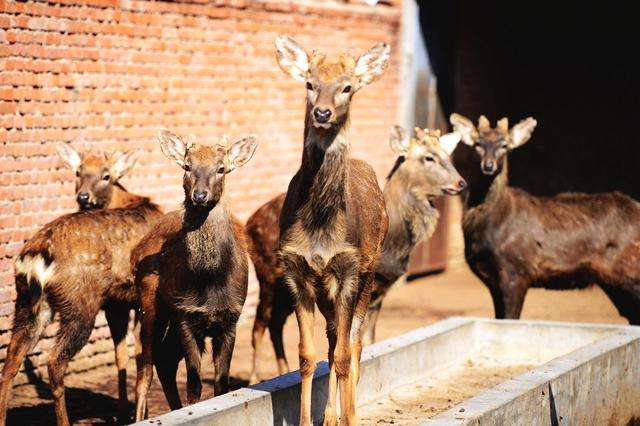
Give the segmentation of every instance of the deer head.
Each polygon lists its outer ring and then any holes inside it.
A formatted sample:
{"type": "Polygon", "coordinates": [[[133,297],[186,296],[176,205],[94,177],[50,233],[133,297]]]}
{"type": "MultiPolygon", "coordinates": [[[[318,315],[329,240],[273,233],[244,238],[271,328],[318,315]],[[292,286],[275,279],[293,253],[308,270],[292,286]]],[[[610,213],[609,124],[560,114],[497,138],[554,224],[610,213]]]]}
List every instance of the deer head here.
{"type": "Polygon", "coordinates": [[[112,198],[114,187],[123,176],[130,171],[136,161],[137,152],[133,151],[125,153],[117,152],[110,154],[80,154],[68,144],[59,144],[56,148],[60,157],[65,163],[76,175],[76,199],[80,209],[107,208],[112,198]]]}
{"type": "Polygon", "coordinates": [[[183,186],[185,193],[185,201],[188,205],[209,210],[216,206],[223,194],[225,177],[230,172],[248,162],[252,157],[257,147],[257,139],[253,136],[247,137],[229,145],[224,137],[221,143],[211,146],[199,144],[191,139],[184,138],[167,131],[161,131],[158,137],[162,152],[184,169],[183,186]]]}
{"type": "Polygon", "coordinates": [[[317,128],[330,128],[335,125],[343,122],[346,117],[353,94],[358,90],[376,80],[382,75],[388,64],[390,53],[389,45],[380,42],[357,59],[348,54],[342,54],[337,58],[329,59],[322,53],[315,51],[310,55],[297,43],[291,38],[282,35],[276,39],[277,60],[282,70],[291,77],[305,84],[307,92],[308,113],[313,126],[317,128]]]}
{"type": "Polygon", "coordinates": [[[524,119],[510,129],[507,118],[503,118],[497,122],[496,127],[492,128],[488,119],[483,115],[479,117],[478,127],[474,126],[470,120],[454,112],[450,117],[450,121],[455,131],[460,132],[464,143],[475,148],[475,152],[479,156],[482,172],[487,175],[493,175],[501,169],[505,158],[508,152],[524,144],[530,139],[531,135],[537,124],[536,120],[531,117],[524,119]]]}
{"type": "Polygon", "coordinates": [[[406,187],[411,189],[413,193],[429,197],[438,196],[444,194],[456,195],[466,187],[466,183],[456,170],[451,161],[450,156],[460,140],[460,134],[455,132],[440,136],[440,130],[432,130],[416,128],[414,137],[410,137],[402,127],[394,125],[391,129],[390,142],[392,150],[398,155],[401,162],[396,168],[406,180],[406,187]]]}

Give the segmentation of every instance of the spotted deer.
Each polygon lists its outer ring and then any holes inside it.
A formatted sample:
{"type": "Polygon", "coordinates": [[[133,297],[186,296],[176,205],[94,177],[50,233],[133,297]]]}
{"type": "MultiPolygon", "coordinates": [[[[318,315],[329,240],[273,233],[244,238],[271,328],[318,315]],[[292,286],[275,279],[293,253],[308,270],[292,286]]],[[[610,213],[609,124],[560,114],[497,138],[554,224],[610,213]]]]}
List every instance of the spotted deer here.
{"type": "Polygon", "coordinates": [[[193,143],[181,137],[165,131],[158,137],[163,153],[184,169],[183,186],[185,197],[183,209],[167,214],[153,230],[138,245],[131,258],[135,275],[135,281],[140,297],[142,358],[136,386],[136,420],[142,420],[146,414],[146,399],[155,366],[167,400],[172,410],[182,406],[176,383],[176,372],[179,361],[184,357],[187,369],[187,404],[193,404],[199,400],[201,393],[200,365],[206,337],[212,338],[213,360],[215,368],[214,393],[219,395],[228,391],[229,368],[235,341],[236,325],[246,297],[248,282],[247,248],[242,224],[230,214],[224,195],[225,176],[251,159],[257,146],[255,137],[245,138],[228,147],[226,143],[211,146],[193,143]]]}
{"type": "Polygon", "coordinates": [[[466,194],[463,221],[466,260],[472,270],[487,286],[493,299],[496,318],[519,318],[527,291],[531,287],[554,289],[583,288],[591,284],[599,284],[623,316],[632,324],[640,325],[640,203],[618,192],[597,194],[565,193],[550,197],[538,197],[508,185],[508,153],[528,142],[537,123],[533,118],[526,118],[510,128],[506,118],[499,120],[496,127],[492,127],[488,119],[482,115],[476,128],[469,119],[454,113],[450,119],[454,129],[460,132],[467,148],[456,151],[456,160],[461,163],[476,165],[466,175],[470,191],[466,194]]]}
{"type": "Polygon", "coordinates": [[[16,300],[13,328],[0,383],[0,424],[5,424],[7,407],[13,381],[27,353],[33,349],[45,328],[57,313],[60,325],[48,362],[49,379],[55,404],[56,419],[59,425],[69,424],[65,401],[64,376],[68,363],[86,343],[93,328],[98,311],[104,308],[114,345],[119,387],[118,417],[122,422],[128,419],[128,406],[126,386],[126,366],[128,359],[126,339],[130,309],[136,305],[136,295],[129,277],[129,254],[134,246],[161,216],[160,209],[146,198],[128,192],[118,181],[135,163],[134,153],[106,155],[89,154],[82,156],[66,144],[58,147],[61,156],[76,174],[77,200],[81,211],[60,217],[41,228],[23,247],[15,263],[16,300]]]}
{"type": "Polygon", "coordinates": [[[295,310],[300,332],[299,352],[301,381],[300,424],[308,425],[311,421],[311,385],[316,366],[313,336],[314,311],[316,303],[327,322],[327,335],[329,343],[329,395],[324,416],[325,424],[335,424],[337,420],[336,403],[338,387],[340,391],[342,423],[356,424],[355,397],[361,351],[361,331],[374,281],[374,266],[380,255],[382,243],[388,224],[383,197],[373,170],[366,162],[350,158],[348,135],[350,102],[354,93],[380,77],[388,64],[389,46],[383,43],[376,45],[356,60],[346,53],[332,60],[316,50],[311,56],[291,38],[281,36],[276,39],[277,60],[282,70],[291,77],[305,84],[307,97],[302,161],[299,169],[290,182],[280,218],[280,234],[279,253],[285,279],[296,300],[295,310]]]}
{"type": "MultiPolygon", "coordinates": [[[[410,138],[401,126],[393,126],[389,144],[398,157],[388,176],[383,193],[390,226],[383,242],[381,257],[375,267],[375,282],[363,330],[363,345],[371,344],[375,339],[375,326],[382,303],[389,289],[406,272],[410,253],[417,243],[427,240],[434,232],[440,215],[434,204],[435,199],[445,194],[458,194],[466,185],[451,163],[449,156],[460,140],[460,134],[454,133],[441,136],[439,131],[415,128],[415,138],[410,138]]],[[[283,327],[287,319],[294,311],[294,300],[285,283],[275,253],[278,246],[279,226],[278,222],[285,194],[280,194],[259,208],[248,220],[246,226],[247,234],[252,242],[251,256],[260,286],[260,295],[252,332],[253,360],[250,382],[257,383],[257,358],[267,326],[275,350],[279,373],[283,374],[289,371],[283,345],[283,327]]]]}

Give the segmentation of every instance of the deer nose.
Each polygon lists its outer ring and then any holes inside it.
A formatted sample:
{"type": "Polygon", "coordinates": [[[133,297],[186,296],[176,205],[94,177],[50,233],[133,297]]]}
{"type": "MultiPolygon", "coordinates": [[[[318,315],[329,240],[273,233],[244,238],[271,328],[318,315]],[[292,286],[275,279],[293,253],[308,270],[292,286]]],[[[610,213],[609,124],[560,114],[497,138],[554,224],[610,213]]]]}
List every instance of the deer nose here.
{"type": "Polygon", "coordinates": [[[86,192],[79,192],[77,196],[77,202],[82,205],[86,205],[88,203],[89,199],[89,194],[86,192]]]}
{"type": "Polygon", "coordinates": [[[207,191],[199,190],[195,190],[193,194],[193,201],[197,203],[202,203],[207,199],[208,193],[207,191]]]}
{"type": "Polygon", "coordinates": [[[324,123],[328,122],[331,116],[331,110],[329,109],[325,109],[315,108],[313,112],[314,117],[317,122],[320,123],[324,123]]]}
{"type": "Polygon", "coordinates": [[[486,174],[492,174],[495,170],[495,163],[493,160],[489,159],[482,163],[482,171],[486,174]]]}

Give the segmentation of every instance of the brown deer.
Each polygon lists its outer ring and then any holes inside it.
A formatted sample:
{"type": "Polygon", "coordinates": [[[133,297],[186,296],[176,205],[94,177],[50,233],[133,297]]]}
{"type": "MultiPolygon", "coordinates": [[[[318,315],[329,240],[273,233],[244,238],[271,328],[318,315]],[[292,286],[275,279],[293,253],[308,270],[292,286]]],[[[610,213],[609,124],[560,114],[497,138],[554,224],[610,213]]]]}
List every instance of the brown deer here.
{"type": "Polygon", "coordinates": [[[135,306],[136,295],[130,279],[129,254],[134,246],[161,216],[159,209],[146,198],[127,192],[118,181],[136,163],[132,153],[110,155],[87,155],[83,158],[69,146],[61,145],[58,152],[77,175],[77,199],[82,211],[63,216],[42,227],[23,247],[15,263],[16,300],[13,329],[0,382],[0,424],[5,424],[7,407],[13,381],[25,356],[36,344],[45,328],[57,312],[60,325],[48,364],[49,379],[55,404],[56,419],[59,425],[69,424],[65,401],[64,376],[69,361],[86,343],[93,328],[98,310],[104,309],[115,347],[115,357],[118,370],[119,392],[118,416],[121,421],[127,420],[126,366],[128,359],[126,340],[130,309],[135,306]]]}
{"type": "Polygon", "coordinates": [[[255,137],[244,138],[229,147],[225,144],[211,146],[196,144],[168,132],[162,132],[158,138],[163,153],[184,169],[183,185],[185,196],[184,209],[167,214],[155,228],[140,243],[132,255],[136,285],[140,294],[142,359],[136,386],[136,421],[145,418],[147,393],[152,379],[154,363],[168,402],[172,410],[182,406],[176,383],[176,372],[179,361],[184,357],[187,369],[187,403],[192,404],[199,400],[201,392],[200,363],[206,337],[212,337],[213,361],[215,368],[214,391],[217,396],[228,391],[229,368],[235,341],[236,325],[247,294],[248,279],[247,250],[243,227],[229,212],[223,194],[226,175],[250,160],[257,146],[255,137]]]}
{"type": "Polygon", "coordinates": [[[356,60],[346,53],[333,61],[317,51],[310,55],[291,38],[281,36],[276,39],[277,59],[282,70],[295,79],[305,83],[307,96],[302,163],[289,185],[280,216],[280,240],[279,253],[285,278],[296,300],[295,310],[300,332],[299,350],[301,383],[300,424],[308,425],[311,421],[311,385],[316,366],[313,330],[315,303],[327,321],[327,335],[329,343],[329,394],[324,420],[328,425],[337,423],[336,399],[339,386],[343,424],[356,424],[355,399],[361,351],[361,330],[374,282],[374,266],[379,258],[383,239],[388,225],[383,196],[372,168],[363,161],[350,159],[348,137],[350,101],[354,93],[381,76],[388,63],[389,47],[381,42],[356,60]]]}
{"type": "MultiPolygon", "coordinates": [[[[457,132],[439,137],[439,131],[415,128],[416,138],[410,138],[400,126],[393,126],[389,145],[398,157],[387,179],[383,194],[389,219],[389,228],[383,243],[381,256],[375,268],[375,283],[364,326],[362,339],[365,346],[375,340],[375,326],[382,303],[389,289],[406,271],[410,253],[417,243],[431,237],[437,224],[439,213],[432,202],[443,194],[457,194],[465,187],[465,183],[451,163],[449,156],[461,138],[457,132]]],[[[253,364],[250,382],[257,382],[257,357],[265,330],[268,326],[277,359],[279,374],[290,371],[284,352],[282,332],[287,317],[294,312],[294,300],[285,283],[275,255],[278,246],[279,226],[278,222],[285,194],[281,194],[263,205],[248,220],[246,226],[247,233],[252,242],[251,258],[254,264],[260,287],[260,298],[252,332],[253,364]]]]}
{"type": "Polygon", "coordinates": [[[487,286],[493,299],[496,318],[519,318],[527,291],[531,287],[554,289],[583,288],[591,284],[599,284],[622,315],[632,324],[640,324],[640,203],[618,192],[597,194],[567,193],[551,197],[538,197],[508,185],[507,157],[509,152],[527,142],[536,125],[534,118],[527,118],[509,129],[508,120],[503,117],[494,129],[485,117],[481,115],[477,129],[468,119],[454,113],[450,119],[454,129],[461,133],[463,141],[472,148],[456,151],[456,158],[461,164],[480,164],[468,172],[469,191],[466,195],[463,222],[466,260],[472,270],[487,286]]]}

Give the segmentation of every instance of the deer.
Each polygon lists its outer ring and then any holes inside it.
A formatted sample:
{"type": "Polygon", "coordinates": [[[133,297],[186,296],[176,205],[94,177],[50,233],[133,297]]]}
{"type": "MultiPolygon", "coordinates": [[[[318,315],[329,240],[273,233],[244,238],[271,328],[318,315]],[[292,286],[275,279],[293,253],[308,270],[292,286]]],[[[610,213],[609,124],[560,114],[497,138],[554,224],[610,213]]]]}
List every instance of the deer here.
{"type": "Polygon", "coordinates": [[[168,403],[172,410],[183,407],[176,384],[176,374],[179,361],[184,357],[187,370],[187,404],[199,402],[202,388],[200,370],[205,338],[211,338],[213,362],[215,368],[214,394],[219,395],[228,391],[230,362],[235,342],[236,326],[247,294],[248,280],[248,263],[247,244],[243,226],[229,211],[224,195],[225,176],[249,161],[256,150],[257,140],[252,136],[240,140],[229,146],[225,141],[212,145],[204,145],[164,130],[157,139],[164,154],[184,170],[183,185],[185,196],[183,208],[165,215],[156,227],[142,239],[132,254],[131,261],[140,301],[142,357],[136,384],[136,421],[142,420],[146,415],[146,398],[153,376],[154,364],[168,403]]]}
{"type": "Polygon", "coordinates": [[[329,394],[324,416],[325,424],[337,424],[336,398],[339,387],[341,406],[341,423],[356,424],[355,399],[361,352],[361,331],[374,282],[374,266],[380,256],[383,241],[388,225],[383,196],[372,168],[364,161],[350,158],[348,134],[350,104],[353,94],[380,77],[388,65],[390,49],[384,42],[375,45],[356,60],[349,53],[330,58],[316,50],[310,55],[292,38],[280,36],[275,41],[278,64],[285,74],[305,84],[307,96],[302,159],[300,167],[289,183],[281,212],[278,257],[282,265],[284,278],[295,298],[295,311],[299,329],[299,353],[301,388],[300,424],[308,425],[311,421],[311,391],[313,375],[316,368],[313,334],[315,304],[327,321],[327,336],[329,344],[329,394]]]}
{"type": "Polygon", "coordinates": [[[465,198],[462,227],[465,243],[465,258],[472,271],[488,288],[493,301],[496,318],[519,319],[527,292],[530,287],[540,287],[559,290],[564,289],[584,288],[592,284],[600,285],[621,314],[634,326],[640,323],[640,203],[619,192],[591,194],[579,193],[563,193],[549,197],[536,196],[508,185],[508,154],[528,141],[538,122],[530,116],[509,128],[508,118],[501,118],[494,128],[486,117],[480,116],[477,127],[468,119],[455,113],[449,118],[453,128],[461,134],[466,149],[456,150],[456,160],[461,164],[465,161],[476,166],[465,174],[470,186],[465,198]]]}
{"type": "MultiPolygon", "coordinates": [[[[388,176],[383,194],[389,221],[388,231],[383,242],[381,257],[375,267],[375,282],[365,321],[362,340],[364,346],[375,342],[375,328],[382,303],[388,291],[407,270],[410,253],[419,242],[428,240],[435,231],[440,213],[433,202],[444,194],[452,195],[459,194],[467,185],[452,164],[449,157],[461,139],[457,132],[440,136],[440,130],[434,130],[415,128],[415,137],[411,137],[400,125],[391,128],[390,145],[393,152],[398,156],[388,176]]],[[[285,196],[284,192],[264,204],[246,222],[246,232],[251,241],[250,254],[260,286],[259,300],[252,332],[253,359],[250,383],[257,383],[257,358],[265,331],[268,327],[276,356],[279,374],[283,374],[289,371],[283,345],[283,327],[287,319],[294,311],[294,300],[283,279],[281,266],[277,262],[276,252],[279,240],[279,220],[285,196]]]]}
{"type": "Polygon", "coordinates": [[[65,399],[64,375],[69,362],[87,342],[99,310],[104,309],[115,348],[115,359],[118,372],[118,419],[124,422],[128,417],[126,374],[128,355],[126,340],[130,309],[136,306],[136,295],[129,274],[128,256],[134,246],[151,228],[162,214],[159,208],[147,198],[128,192],[119,181],[135,164],[136,152],[82,155],[66,144],[57,146],[60,156],[76,175],[76,197],[80,211],[62,216],[43,226],[22,248],[15,263],[16,300],[11,340],[9,344],[0,382],[0,424],[5,424],[7,407],[14,379],[26,355],[35,347],[45,328],[57,313],[60,326],[48,362],[48,373],[54,401],[57,425],[69,425],[65,399]]]}

